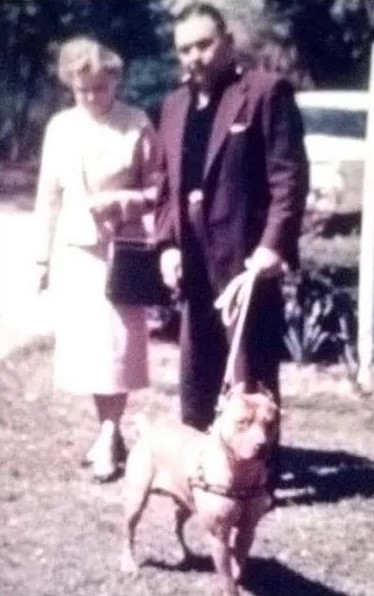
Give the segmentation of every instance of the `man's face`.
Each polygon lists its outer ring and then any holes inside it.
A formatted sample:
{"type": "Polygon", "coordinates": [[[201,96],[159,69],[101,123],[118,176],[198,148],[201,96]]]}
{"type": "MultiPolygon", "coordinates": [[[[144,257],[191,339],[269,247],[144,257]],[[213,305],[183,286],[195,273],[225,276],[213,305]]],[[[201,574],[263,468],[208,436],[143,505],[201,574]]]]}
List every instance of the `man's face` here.
{"type": "Polygon", "coordinates": [[[178,23],[175,30],[175,43],[180,62],[183,68],[191,77],[193,83],[200,88],[210,89],[220,72],[224,70],[231,60],[232,55],[231,48],[231,39],[228,34],[220,32],[215,22],[208,15],[193,15],[185,21],[178,23]]]}

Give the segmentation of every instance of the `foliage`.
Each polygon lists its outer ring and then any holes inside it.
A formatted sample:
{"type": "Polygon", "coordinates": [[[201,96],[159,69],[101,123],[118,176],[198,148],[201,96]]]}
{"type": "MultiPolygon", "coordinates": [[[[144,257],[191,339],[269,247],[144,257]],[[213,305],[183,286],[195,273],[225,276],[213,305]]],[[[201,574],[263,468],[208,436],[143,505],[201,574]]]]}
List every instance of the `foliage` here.
{"type": "MultiPolygon", "coordinates": [[[[175,83],[177,72],[171,37],[171,15],[186,1],[172,0],[0,0],[0,91],[2,99],[0,107],[0,155],[15,160],[38,152],[42,130],[51,113],[66,103],[67,97],[57,85],[53,77],[54,53],[59,42],[74,34],[87,33],[97,36],[114,46],[122,54],[131,60],[123,94],[155,115],[158,107],[166,91],[175,83]]],[[[224,0],[216,0],[215,5],[224,11],[230,22],[241,58],[265,70],[279,71],[290,77],[298,88],[317,86],[366,86],[369,57],[369,44],[374,28],[374,9],[370,0],[233,0],[229,3],[224,0]]]]}
{"type": "Polygon", "coordinates": [[[374,23],[374,7],[369,0],[281,0],[253,0],[249,2],[242,0],[234,0],[226,10],[227,14],[236,22],[234,31],[239,32],[239,42],[245,53],[256,65],[265,70],[281,72],[290,78],[298,88],[307,88],[312,86],[339,87],[361,87],[366,85],[368,75],[369,49],[374,23]]]}
{"type": "MultiPolygon", "coordinates": [[[[279,18],[275,11],[269,9],[267,0],[234,0],[229,3],[224,0],[217,0],[213,3],[225,15],[234,38],[237,54],[241,62],[253,68],[260,68],[265,70],[281,72],[290,78],[298,88],[306,88],[311,86],[310,75],[300,59],[296,46],[291,42],[285,44],[281,42],[276,34],[279,18]]],[[[172,7],[174,11],[178,10],[186,3],[182,0],[173,0],[172,7]]]]}
{"type": "Polygon", "coordinates": [[[124,97],[130,102],[146,110],[151,118],[155,123],[158,119],[160,106],[164,97],[166,91],[174,86],[178,78],[178,67],[174,55],[170,52],[166,52],[159,56],[139,57],[130,62],[126,75],[122,91],[124,97]]]}
{"type": "MultiPolygon", "coordinates": [[[[355,346],[357,322],[353,299],[347,289],[343,289],[339,279],[335,280],[332,273],[309,270],[302,270],[297,273],[287,275],[282,284],[284,303],[283,321],[284,319],[283,342],[288,358],[297,363],[314,363],[323,361],[330,364],[339,361],[345,363],[350,373],[354,373],[356,366],[356,358],[355,346]]],[[[173,303],[170,307],[153,309],[150,313],[151,327],[151,335],[161,340],[172,341],[178,341],[180,318],[180,311],[178,303],[173,303]]]]}
{"type": "Polygon", "coordinates": [[[61,91],[51,79],[52,75],[53,54],[57,44],[69,36],[82,33],[93,35],[116,48],[119,53],[130,58],[137,56],[157,55],[163,47],[158,31],[166,19],[165,12],[152,0],[2,0],[0,7],[0,25],[2,33],[0,40],[0,89],[2,100],[0,111],[1,126],[0,131],[0,150],[15,159],[30,151],[30,144],[38,144],[38,135],[50,114],[58,105],[61,91]]]}
{"type": "Polygon", "coordinates": [[[343,360],[352,372],[356,361],[353,345],[356,325],[356,319],[351,298],[347,292],[337,287],[330,277],[319,272],[301,271],[295,275],[287,277],[283,286],[285,302],[284,317],[285,321],[284,338],[285,345],[292,359],[296,362],[303,363],[324,360],[343,360]]]}
{"type": "MultiPolygon", "coordinates": [[[[361,87],[366,85],[368,73],[369,53],[369,46],[374,26],[374,4],[369,0],[235,0],[229,3],[224,0],[217,0],[214,4],[224,11],[231,23],[237,41],[239,52],[251,65],[255,65],[265,70],[281,72],[290,78],[298,88],[307,88],[312,86],[339,87],[361,87]]],[[[183,3],[176,1],[174,5],[179,8],[183,3]]]]}
{"type": "Polygon", "coordinates": [[[367,80],[369,59],[369,49],[373,31],[373,9],[370,5],[370,1],[360,0],[289,0],[285,3],[281,0],[267,0],[267,7],[272,13],[276,23],[273,33],[282,44],[295,43],[302,61],[307,67],[316,86],[339,87],[360,87],[365,85],[367,80]]]}

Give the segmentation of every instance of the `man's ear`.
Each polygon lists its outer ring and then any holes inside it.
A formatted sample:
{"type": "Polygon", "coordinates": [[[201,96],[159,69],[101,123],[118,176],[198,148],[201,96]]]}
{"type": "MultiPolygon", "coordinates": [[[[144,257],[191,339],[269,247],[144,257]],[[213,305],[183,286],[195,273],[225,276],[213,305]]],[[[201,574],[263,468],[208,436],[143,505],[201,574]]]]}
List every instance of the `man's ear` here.
{"type": "Polygon", "coordinates": [[[224,409],[226,405],[234,395],[238,395],[243,393],[245,387],[244,383],[240,382],[224,391],[219,394],[216,407],[216,414],[221,414],[224,409]]]}

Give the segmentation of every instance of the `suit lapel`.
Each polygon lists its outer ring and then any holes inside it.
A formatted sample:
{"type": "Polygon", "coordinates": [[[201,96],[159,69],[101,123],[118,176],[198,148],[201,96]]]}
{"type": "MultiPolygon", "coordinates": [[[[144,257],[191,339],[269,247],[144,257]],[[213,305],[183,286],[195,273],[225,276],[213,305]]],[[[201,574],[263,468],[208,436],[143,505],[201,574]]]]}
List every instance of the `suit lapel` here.
{"type": "Polygon", "coordinates": [[[168,124],[169,132],[168,136],[170,143],[169,153],[170,157],[170,176],[172,183],[179,192],[181,184],[181,177],[183,142],[183,138],[186,119],[190,103],[190,94],[188,88],[184,87],[175,109],[170,111],[168,124]]]}
{"type": "Polygon", "coordinates": [[[232,85],[225,91],[218,107],[213,124],[212,132],[208,146],[204,170],[204,179],[206,178],[212,165],[222,146],[236,117],[246,98],[245,90],[243,85],[232,85]]]}

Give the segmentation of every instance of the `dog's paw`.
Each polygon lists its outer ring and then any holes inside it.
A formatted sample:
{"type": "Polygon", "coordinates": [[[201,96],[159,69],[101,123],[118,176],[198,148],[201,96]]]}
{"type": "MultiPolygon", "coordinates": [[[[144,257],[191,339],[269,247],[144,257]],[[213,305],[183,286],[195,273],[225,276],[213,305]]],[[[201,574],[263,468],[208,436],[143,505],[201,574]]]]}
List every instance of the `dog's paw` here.
{"type": "Polygon", "coordinates": [[[121,570],[122,574],[127,575],[135,576],[139,574],[139,567],[130,553],[123,553],[121,559],[121,570]]]}

